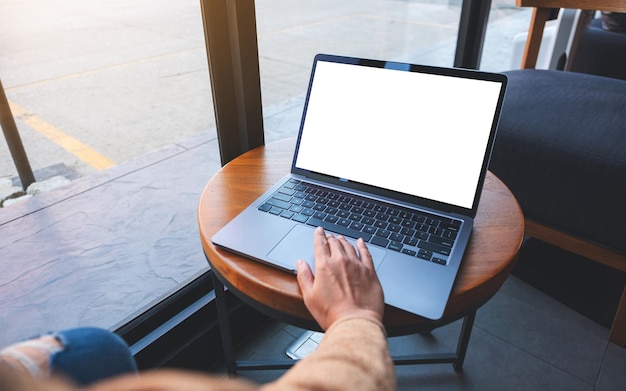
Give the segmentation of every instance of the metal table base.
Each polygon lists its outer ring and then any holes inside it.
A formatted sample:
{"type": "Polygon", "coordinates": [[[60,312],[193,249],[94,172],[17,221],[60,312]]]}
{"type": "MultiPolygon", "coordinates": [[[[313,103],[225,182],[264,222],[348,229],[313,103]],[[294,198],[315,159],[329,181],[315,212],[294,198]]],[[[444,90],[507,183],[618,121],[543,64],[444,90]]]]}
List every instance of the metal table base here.
{"type": "MultiPolygon", "coordinates": [[[[224,353],[225,365],[227,373],[234,376],[238,370],[266,370],[287,369],[294,365],[299,360],[289,359],[243,360],[236,360],[230,325],[230,318],[225,295],[225,289],[224,285],[216,273],[212,273],[216,299],[218,318],[224,353]]],[[[475,310],[463,318],[463,322],[457,345],[456,352],[446,353],[417,354],[413,355],[391,356],[395,365],[441,364],[447,363],[451,363],[455,371],[462,370],[475,318],[476,312],[475,310]]]]}

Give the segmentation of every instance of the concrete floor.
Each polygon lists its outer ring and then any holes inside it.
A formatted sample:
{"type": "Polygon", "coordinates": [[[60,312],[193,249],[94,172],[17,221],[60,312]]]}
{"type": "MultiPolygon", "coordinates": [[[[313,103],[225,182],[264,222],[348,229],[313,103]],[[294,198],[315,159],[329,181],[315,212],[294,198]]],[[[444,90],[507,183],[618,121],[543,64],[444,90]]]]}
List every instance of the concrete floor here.
{"type": "MultiPolygon", "coordinates": [[[[25,0],[0,2],[0,76],[10,102],[33,169],[63,164],[74,177],[94,173],[215,127],[199,0],[137,0],[131,1],[25,0]]],[[[313,54],[322,52],[407,61],[444,66],[452,66],[460,12],[460,0],[380,0],[295,2],[284,0],[258,0],[256,4],[263,101],[266,118],[298,104],[306,88],[313,54]]],[[[493,0],[482,68],[486,70],[509,70],[513,36],[527,27],[530,12],[515,8],[513,0],[493,0]]],[[[0,142],[0,177],[15,177],[17,173],[4,142],[0,142]]],[[[275,137],[268,127],[268,138],[275,137]]]]}
{"type": "MultiPolygon", "coordinates": [[[[4,271],[0,276],[0,346],[45,330],[85,325],[114,328],[207,268],[198,240],[195,218],[197,200],[203,186],[219,166],[198,1],[131,1],[25,0],[0,3],[0,73],[10,101],[19,109],[18,125],[35,169],[62,163],[79,177],[69,185],[0,210],[0,263],[4,271]],[[78,140],[90,148],[86,157],[81,158],[51,133],[63,141],[78,140]],[[90,159],[99,154],[109,158],[115,166],[102,171],[94,168],[90,159]]],[[[413,1],[387,0],[292,2],[284,0],[258,0],[257,11],[266,135],[269,142],[296,132],[312,55],[320,51],[451,66],[459,12],[458,1],[413,1]]],[[[491,301],[479,310],[463,373],[455,373],[449,365],[398,367],[399,389],[626,390],[626,350],[607,342],[608,330],[512,276],[491,301]]],[[[511,69],[508,61],[513,34],[527,26],[529,13],[513,9],[512,1],[494,2],[484,55],[483,70],[511,69]]],[[[240,357],[284,356],[284,351],[303,331],[284,324],[272,324],[239,351],[240,357]]],[[[457,339],[458,323],[434,331],[431,337],[412,336],[389,340],[393,353],[421,350],[451,349],[457,339]]],[[[16,175],[5,149],[0,150],[0,178],[16,175]]],[[[273,372],[251,372],[242,375],[257,381],[267,381],[280,374],[273,372]]]]}

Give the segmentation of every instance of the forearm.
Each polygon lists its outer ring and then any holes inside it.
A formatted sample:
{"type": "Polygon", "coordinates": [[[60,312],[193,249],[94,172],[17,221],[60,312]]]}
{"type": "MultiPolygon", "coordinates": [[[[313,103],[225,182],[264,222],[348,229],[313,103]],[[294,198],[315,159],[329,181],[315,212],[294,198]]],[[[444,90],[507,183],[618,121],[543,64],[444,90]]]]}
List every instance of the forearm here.
{"type": "Polygon", "coordinates": [[[361,318],[352,318],[338,321],[329,328],[316,351],[300,362],[278,380],[263,387],[265,391],[288,390],[338,390],[343,389],[366,390],[393,390],[397,387],[394,369],[388,350],[387,341],[383,326],[377,320],[361,318]]]}

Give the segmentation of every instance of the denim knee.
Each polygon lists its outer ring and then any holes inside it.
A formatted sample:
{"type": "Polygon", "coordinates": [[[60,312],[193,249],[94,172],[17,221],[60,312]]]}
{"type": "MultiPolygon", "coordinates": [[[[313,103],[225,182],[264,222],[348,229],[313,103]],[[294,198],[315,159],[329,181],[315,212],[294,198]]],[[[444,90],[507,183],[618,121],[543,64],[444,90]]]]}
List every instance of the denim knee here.
{"type": "Polygon", "coordinates": [[[60,373],[80,384],[85,385],[106,378],[122,374],[137,372],[136,364],[125,341],[116,334],[104,329],[87,327],[63,331],[54,334],[63,345],[63,349],[51,356],[50,363],[52,372],[60,373]]]}

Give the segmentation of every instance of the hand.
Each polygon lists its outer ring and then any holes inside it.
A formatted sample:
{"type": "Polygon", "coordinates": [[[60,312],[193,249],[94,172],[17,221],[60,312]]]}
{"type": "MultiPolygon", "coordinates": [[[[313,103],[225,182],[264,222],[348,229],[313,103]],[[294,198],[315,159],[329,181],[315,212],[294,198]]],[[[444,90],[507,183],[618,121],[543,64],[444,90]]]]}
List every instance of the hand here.
{"type": "Polygon", "coordinates": [[[314,234],[315,276],[305,261],[299,260],[297,264],[297,277],[305,304],[319,325],[325,330],[342,317],[358,315],[370,317],[382,321],[384,309],[383,291],[375,271],[372,258],[366,245],[362,239],[357,240],[358,253],[352,245],[342,236],[327,235],[322,228],[318,226],[314,234]]]}

